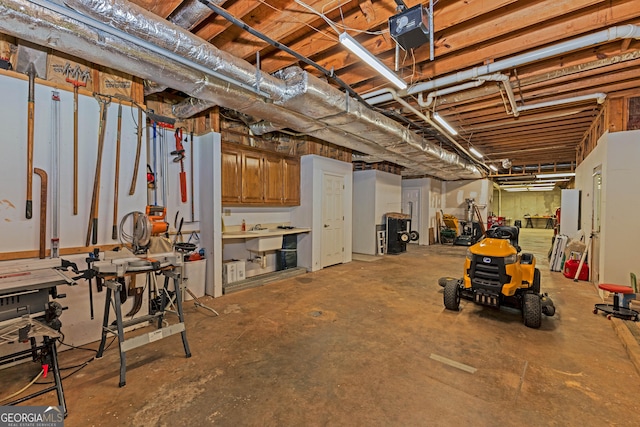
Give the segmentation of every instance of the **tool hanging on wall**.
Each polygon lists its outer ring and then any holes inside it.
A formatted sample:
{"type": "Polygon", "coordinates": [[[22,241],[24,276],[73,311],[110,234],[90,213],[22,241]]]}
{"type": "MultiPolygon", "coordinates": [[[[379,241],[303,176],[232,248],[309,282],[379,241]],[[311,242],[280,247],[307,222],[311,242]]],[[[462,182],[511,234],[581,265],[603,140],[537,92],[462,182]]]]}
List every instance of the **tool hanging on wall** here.
{"type": "MultiPolygon", "coordinates": [[[[167,149],[167,128],[160,123],[159,153],[160,157],[159,159],[160,163],[159,174],[160,172],[160,181],[162,188],[162,205],[166,206],[168,202],[169,193],[167,171],[168,173],[168,165],[169,163],[167,149]]],[[[158,172],[158,169],[155,170],[158,172]]]]}
{"type": "Polygon", "coordinates": [[[191,222],[195,222],[195,213],[194,190],[194,156],[193,135],[193,131],[191,131],[189,136],[190,156],[190,198],[191,218],[191,222]]]}
{"type": "Polygon", "coordinates": [[[152,170],[153,178],[153,185],[152,189],[153,191],[154,205],[158,205],[157,194],[157,176],[156,174],[158,170],[157,167],[157,141],[158,131],[157,126],[155,120],[152,123],[152,159],[153,169],[149,165],[148,168],[152,170]]]}
{"type": "Polygon", "coordinates": [[[66,81],[74,86],[74,105],[73,142],[73,158],[74,162],[73,171],[73,215],[78,215],[78,144],[78,121],[78,97],[79,87],[86,87],[87,83],[90,78],[90,71],[88,67],[83,72],[78,64],[73,70],[70,64],[66,63],[63,69],[63,73],[66,77],[66,81]]]}
{"type": "Polygon", "coordinates": [[[115,172],[114,189],[113,221],[112,224],[112,239],[117,241],[118,237],[118,197],[119,177],[120,155],[121,141],[122,119],[122,105],[119,101],[118,108],[117,128],[116,147],[115,172]]]}
{"type": "Polygon", "coordinates": [[[182,204],[187,202],[187,190],[186,173],[184,170],[184,165],[185,151],[184,147],[182,143],[183,133],[183,128],[177,128],[175,132],[175,139],[176,149],[169,154],[175,156],[173,160],[174,163],[180,163],[180,170],[179,174],[180,190],[182,204]]]}
{"type": "Polygon", "coordinates": [[[47,62],[47,52],[42,50],[39,46],[20,40],[18,46],[16,71],[27,74],[29,79],[28,84],[27,133],[27,177],[26,204],[25,215],[27,219],[32,219],[32,197],[33,175],[33,158],[34,136],[35,108],[35,77],[46,79],[47,62]]]}
{"type": "Polygon", "coordinates": [[[138,107],[137,134],[137,143],[135,159],[133,174],[131,184],[129,191],[129,195],[134,195],[135,192],[139,166],[141,153],[142,139],[142,114],[143,110],[139,105],[138,107]]]}
{"type": "Polygon", "coordinates": [[[100,184],[100,178],[102,158],[106,129],[108,107],[111,102],[111,97],[94,93],[94,97],[100,105],[100,116],[98,138],[98,149],[92,196],[91,206],[87,233],[86,240],[86,246],[97,243],[98,229],[99,196],[100,184]]]}
{"type": "Polygon", "coordinates": [[[58,91],[52,91],[51,106],[51,192],[51,201],[52,205],[51,212],[51,251],[50,258],[59,258],[59,232],[60,194],[59,190],[60,186],[60,172],[59,168],[60,156],[60,97],[58,91]]]}
{"type": "Polygon", "coordinates": [[[41,181],[40,203],[39,242],[39,258],[44,259],[46,255],[46,224],[47,202],[47,190],[48,182],[47,173],[43,170],[39,168],[35,168],[33,172],[40,177],[41,181]]]}

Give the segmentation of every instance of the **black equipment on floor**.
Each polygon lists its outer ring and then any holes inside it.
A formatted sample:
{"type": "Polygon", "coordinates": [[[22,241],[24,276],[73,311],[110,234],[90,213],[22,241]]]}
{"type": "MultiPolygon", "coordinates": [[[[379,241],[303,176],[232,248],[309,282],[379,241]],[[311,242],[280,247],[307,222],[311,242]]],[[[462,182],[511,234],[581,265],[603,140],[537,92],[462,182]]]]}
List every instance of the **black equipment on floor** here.
{"type": "Polygon", "coordinates": [[[386,221],[386,239],[387,243],[386,254],[399,254],[406,251],[406,244],[411,240],[410,236],[411,230],[411,222],[410,215],[401,213],[385,213],[386,221]]]}
{"type": "Polygon", "coordinates": [[[290,234],[288,235],[283,235],[283,240],[282,249],[277,249],[276,260],[276,271],[284,270],[297,267],[297,234],[290,234]]]}

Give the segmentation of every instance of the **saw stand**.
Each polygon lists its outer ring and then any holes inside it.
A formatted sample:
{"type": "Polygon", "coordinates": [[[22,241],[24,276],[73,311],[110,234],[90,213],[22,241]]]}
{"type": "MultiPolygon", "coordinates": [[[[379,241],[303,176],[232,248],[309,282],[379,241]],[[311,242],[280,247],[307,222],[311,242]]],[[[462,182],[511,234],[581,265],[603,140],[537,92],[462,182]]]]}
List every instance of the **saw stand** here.
{"type": "MultiPolygon", "coordinates": [[[[176,298],[176,312],[179,322],[163,327],[164,316],[166,311],[170,278],[173,283],[173,290],[178,296],[181,286],[181,265],[175,265],[163,266],[158,263],[151,263],[147,266],[141,267],[131,267],[126,264],[121,264],[115,273],[108,270],[104,272],[97,271],[97,275],[105,280],[106,293],[105,298],[105,305],[101,341],[96,358],[101,358],[105,349],[107,334],[113,334],[117,336],[120,355],[120,377],[119,386],[123,387],[126,383],[126,352],[133,349],[175,334],[180,333],[186,357],[192,357],[187,340],[181,298],[176,298]],[[124,285],[117,280],[128,275],[143,274],[161,274],[165,276],[163,288],[161,292],[161,305],[154,311],[149,298],[149,314],[138,318],[123,320],[120,297],[120,293],[124,285]],[[124,328],[145,322],[156,322],[157,329],[153,331],[124,340],[124,328]],[[112,304],[115,312],[115,320],[111,325],[109,319],[112,304]]],[[[99,267],[97,262],[93,267],[99,267]]]]}
{"type": "MultiPolygon", "coordinates": [[[[188,277],[183,280],[183,289],[193,298],[194,306],[203,308],[212,312],[217,316],[220,314],[214,309],[208,306],[201,302],[197,296],[189,289],[188,282],[188,277]]],[[[184,257],[194,251],[195,245],[192,247],[185,244],[181,245],[177,243],[174,248],[179,253],[184,257]]]]}

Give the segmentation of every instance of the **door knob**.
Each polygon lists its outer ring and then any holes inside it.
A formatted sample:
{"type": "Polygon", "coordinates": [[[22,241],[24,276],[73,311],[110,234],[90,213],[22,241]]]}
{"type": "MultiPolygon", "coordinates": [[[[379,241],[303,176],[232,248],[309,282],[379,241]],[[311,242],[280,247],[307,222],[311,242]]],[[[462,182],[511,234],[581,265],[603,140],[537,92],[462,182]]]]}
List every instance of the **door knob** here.
{"type": "Polygon", "coordinates": [[[330,226],[328,224],[324,224],[324,227],[327,228],[330,226]]]}

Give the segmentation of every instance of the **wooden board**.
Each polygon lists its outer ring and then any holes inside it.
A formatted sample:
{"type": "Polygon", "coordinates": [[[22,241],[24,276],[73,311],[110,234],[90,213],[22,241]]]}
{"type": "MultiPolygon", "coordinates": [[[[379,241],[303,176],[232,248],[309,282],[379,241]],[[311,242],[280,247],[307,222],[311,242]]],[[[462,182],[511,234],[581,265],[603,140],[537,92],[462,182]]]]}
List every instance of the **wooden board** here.
{"type": "Polygon", "coordinates": [[[55,52],[48,55],[47,68],[47,80],[61,87],[70,87],[73,91],[73,84],[66,79],[68,78],[85,83],[85,86],[79,86],[90,92],[94,92],[94,85],[92,69],[90,64],[64,53],[55,52]],[[67,75],[66,70],[70,70],[72,75],[67,75]],[[83,79],[81,75],[86,73],[87,77],[83,79]]]}

